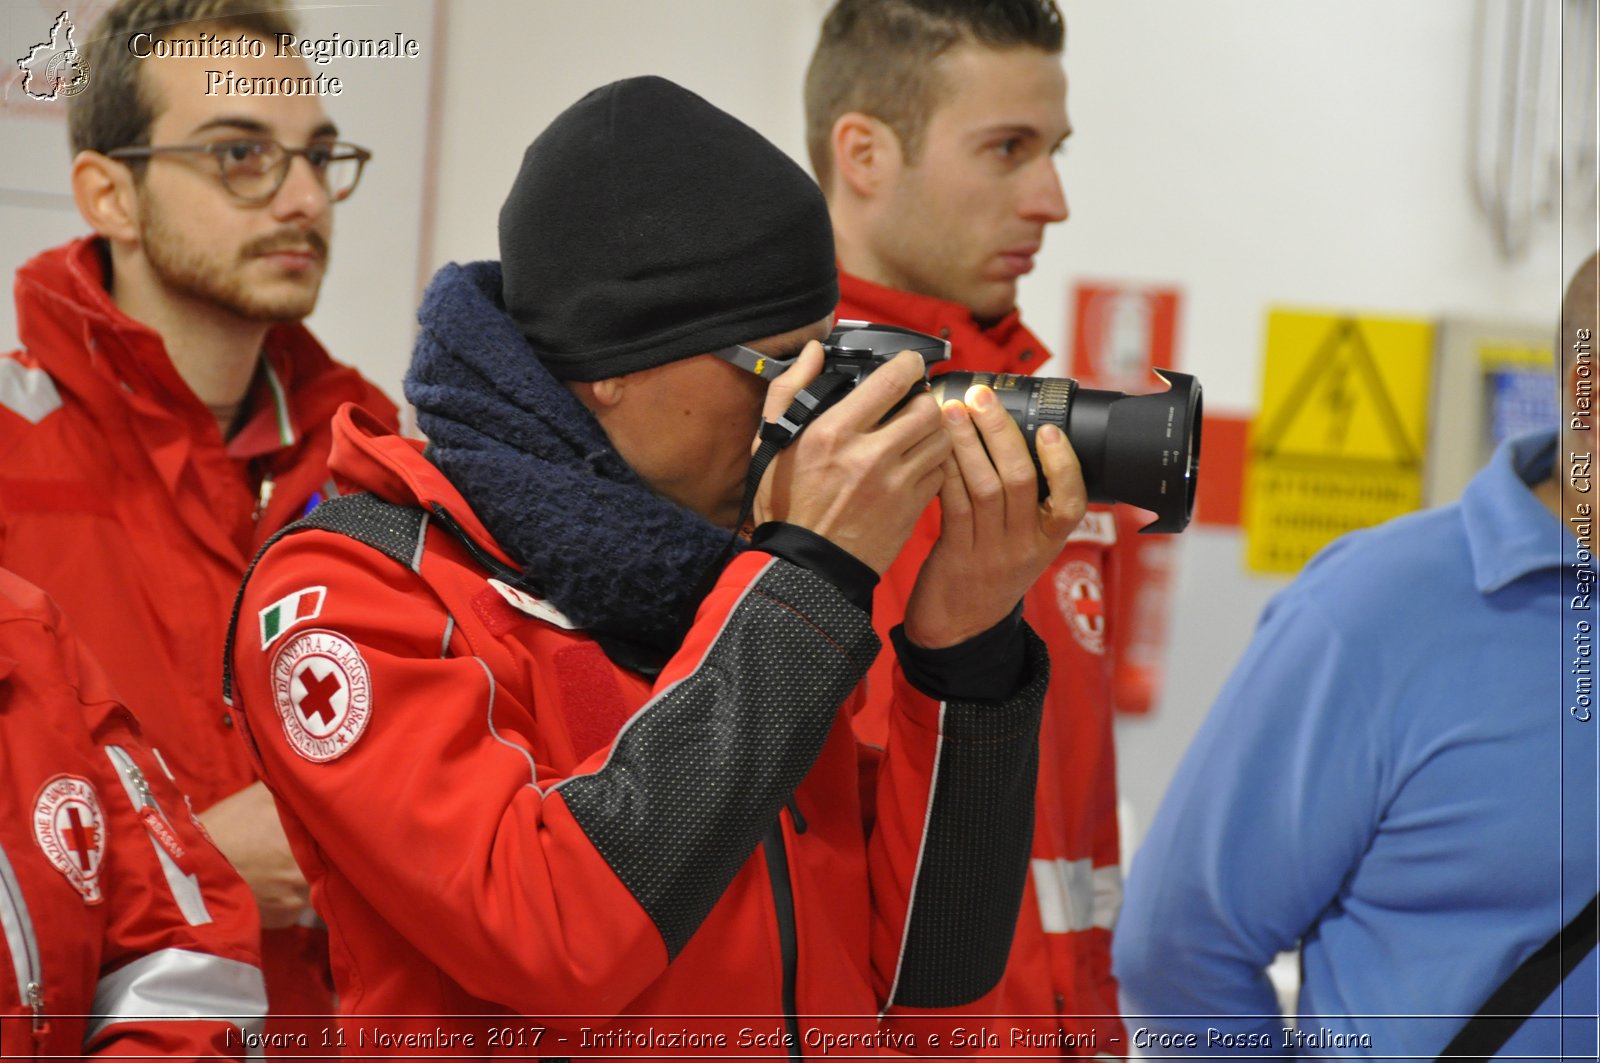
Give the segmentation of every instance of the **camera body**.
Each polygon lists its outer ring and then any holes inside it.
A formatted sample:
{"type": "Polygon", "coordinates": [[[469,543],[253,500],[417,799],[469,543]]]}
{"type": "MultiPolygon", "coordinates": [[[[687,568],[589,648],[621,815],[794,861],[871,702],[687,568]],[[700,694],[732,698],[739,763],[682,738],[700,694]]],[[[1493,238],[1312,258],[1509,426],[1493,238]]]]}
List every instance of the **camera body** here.
{"type": "Polygon", "coordinates": [[[838,402],[865,377],[904,350],[914,350],[923,357],[924,375],[921,385],[913,389],[889,411],[885,418],[892,416],[917,395],[929,389],[930,367],[950,359],[950,342],[933,336],[898,326],[855,321],[840,321],[823,343],[824,369],[807,390],[820,397],[813,416],[838,402]]]}
{"type": "Polygon", "coordinates": [[[950,359],[950,345],[948,341],[927,334],[896,326],[856,321],[840,321],[823,343],[825,362],[824,374],[833,373],[845,375],[855,383],[903,350],[912,350],[922,355],[925,366],[930,368],[950,359]]]}

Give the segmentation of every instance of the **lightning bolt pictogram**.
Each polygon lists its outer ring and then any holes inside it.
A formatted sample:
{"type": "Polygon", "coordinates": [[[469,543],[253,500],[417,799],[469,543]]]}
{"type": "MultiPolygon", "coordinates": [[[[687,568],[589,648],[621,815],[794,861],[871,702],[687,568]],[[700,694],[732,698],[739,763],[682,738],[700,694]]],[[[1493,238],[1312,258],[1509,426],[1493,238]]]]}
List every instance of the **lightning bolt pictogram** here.
{"type": "Polygon", "coordinates": [[[1343,450],[1352,415],[1356,407],[1358,399],[1348,386],[1348,367],[1341,363],[1330,368],[1327,385],[1323,393],[1323,403],[1328,407],[1329,419],[1327,434],[1327,443],[1332,448],[1343,450]]]}

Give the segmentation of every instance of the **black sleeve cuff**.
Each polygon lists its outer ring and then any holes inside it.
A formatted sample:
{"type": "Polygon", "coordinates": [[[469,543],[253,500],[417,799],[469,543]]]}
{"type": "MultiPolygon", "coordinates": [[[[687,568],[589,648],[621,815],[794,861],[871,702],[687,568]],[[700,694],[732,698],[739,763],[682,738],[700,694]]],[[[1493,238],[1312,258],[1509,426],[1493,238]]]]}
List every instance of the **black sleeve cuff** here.
{"type": "Polygon", "coordinates": [[[769,521],[756,529],[751,538],[751,547],[807,569],[829,581],[856,606],[871,614],[873,592],[879,580],[878,574],[869,566],[847,551],[809,529],[777,521],[769,521]]]}
{"type": "Polygon", "coordinates": [[[896,626],[889,634],[907,680],[919,691],[941,701],[993,701],[1010,697],[1022,684],[1027,661],[1026,641],[1020,601],[1010,614],[993,627],[961,643],[940,649],[919,647],[906,638],[902,625],[896,626]]]}

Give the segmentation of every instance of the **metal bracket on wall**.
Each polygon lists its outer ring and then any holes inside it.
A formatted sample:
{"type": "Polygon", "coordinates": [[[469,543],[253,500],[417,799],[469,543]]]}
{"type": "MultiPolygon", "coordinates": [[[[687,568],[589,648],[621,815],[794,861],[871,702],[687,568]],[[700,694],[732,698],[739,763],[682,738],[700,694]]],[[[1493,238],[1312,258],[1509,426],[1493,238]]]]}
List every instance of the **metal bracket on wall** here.
{"type": "Polygon", "coordinates": [[[1512,263],[1526,254],[1535,230],[1543,222],[1560,223],[1563,187],[1593,187],[1596,171],[1595,125],[1596,1],[1589,0],[1478,0],[1475,16],[1469,142],[1470,177],[1475,200],[1489,222],[1499,254],[1512,263]]]}

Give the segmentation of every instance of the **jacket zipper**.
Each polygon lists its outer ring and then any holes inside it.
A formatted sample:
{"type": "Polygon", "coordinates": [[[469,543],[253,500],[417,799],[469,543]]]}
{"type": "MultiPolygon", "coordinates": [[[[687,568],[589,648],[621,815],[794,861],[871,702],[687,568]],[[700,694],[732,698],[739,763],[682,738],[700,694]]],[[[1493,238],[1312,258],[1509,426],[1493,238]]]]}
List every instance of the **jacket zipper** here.
{"type": "Polygon", "coordinates": [[[136,812],[151,838],[152,844],[165,853],[184,874],[190,873],[186,853],[142,770],[126,750],[116,745],[108,745],[106,750],[124,781],[125,786],[136,805],[136,812]]]}
{"type": "Polygon", "coordinates": [[[126,787],[131,787],[130,796],[137,796],[137,811],[144,820],[146,810],[152,810],[165,823],[165,817],[142,770],[128,753],[121,746],[111,745],[106,747],[108,753],[123,779],[126,787]]]}
{"type": "MultiPolygon", "coordinates": [[[[793,894],[782,824],[781,815],[773,824],[762,844],[768,869],[779,936],[782,968],[782,1002],[790,1059],[798,1062],[803,1058],[796,1002],[797,934],[793,894]]],[[[792,801],[786,802],[798,824],[799,818],[792,801]]]]}
{"type": "Polygon", "coordinates": [[[45,1010],[42,969],[36,933],[15,871],[4,848],[0,846],[0,922],[3,926],[12,960],[19,994],[30,1009],[35,1053],[40,1049],[50,1029],[45,1010]]]}
{"type": "Polygon", "coordinates": [[[126,750],[116,745],[107,745],[106,752],[117,770],[154,849],[174,899],[190,925],[203,925],[212,921],[193,869],[193,863],[140,767],[126,750]]]}

